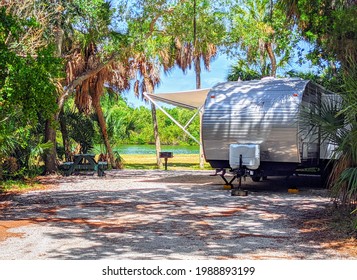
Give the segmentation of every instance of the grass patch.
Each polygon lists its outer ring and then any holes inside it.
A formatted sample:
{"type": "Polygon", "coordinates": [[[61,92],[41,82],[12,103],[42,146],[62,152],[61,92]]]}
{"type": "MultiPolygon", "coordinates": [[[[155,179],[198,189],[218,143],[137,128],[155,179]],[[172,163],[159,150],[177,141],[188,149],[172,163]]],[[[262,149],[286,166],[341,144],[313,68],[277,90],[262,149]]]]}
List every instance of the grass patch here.
{"type": "Polygon", "coordinates": [[[42,189],[46,186],[43,185],[38,181],[31,179],[27,179],[29,180],[10,180],[4,181],[0,183],[0,193],[1,193],[22,192],[37,189],[42,189]]]}
{"type": "Polygon", "coordinates": [[[345,237],[346,236],[352,236],[357,239],[357,212],[352,211],[352,207],[341,207],[337,208],[333,208],[329,210],[331,211],[327,214],[331,217],[331,221],[329,225],[332,231],[337,233],[341,236],[345,237]]]}
{"type": "MultiPolygon", "coordinates": [[[[150,154],[125,154],[120,156],[124,159],[124,169],[157,169],[156,162],[156,155],[150,154]]],[[[200,170],[199,163],[199,154],[178,154],[171,158],[168,159],[168,170],[200,170]]],[[[205,162],[204,169],[206,170],[210,170],[212,169],[209,164],[205,162]]],[[[163,164],[165,159],[162,159],[163,164]]],[[[164,169],[164,167],[161,168],[164,169]]]]}

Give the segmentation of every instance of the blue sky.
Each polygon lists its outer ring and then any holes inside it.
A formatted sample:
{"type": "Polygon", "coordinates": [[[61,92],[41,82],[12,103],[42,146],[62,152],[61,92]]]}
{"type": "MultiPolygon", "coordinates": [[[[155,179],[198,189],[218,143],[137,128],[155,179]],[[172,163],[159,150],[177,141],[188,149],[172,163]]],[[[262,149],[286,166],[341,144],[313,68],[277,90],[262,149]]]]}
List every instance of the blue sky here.
{"type": "MultiPolygon", "coordinates": [[[[164,93],[181,91],[185,91],[195,89],[196,84],[195,77],[195,73],[193,67],[185,73],[180,69],[176,68],[167,74],[162,74],[161,79],[161,83],[159,87],[155,89],[155,93],[164,93]]],[[[201,78],[201,88],[210,88],[216,84],[222,82],[226,81],[230,66],[234,63],[225,56],[226,55],[221,55],[214,59],[211,63],[209,72],[202,67],[201,78]]],[[[138,106],[145,105],[145,102],[140,100],[134,96],[133,92],[129,91],[124,94],[124,96],[128,101],[131,105],[138,106]]]]}
{"type": "MultiPolygon", "coordinates": [[[[165,93],[191,90],[195,89],[196,84],[195,77],[195,73],[193,67],[185,73],[180,69],[176,67],[170,73],[166,74],[162,73],[160,86],[155,89],[155,93],[165,93]]],[[[230,59],[224,54],[219,54],[215,59],[211,61],[210,71],[205,70],[203,66],[201,66],[202,71],[201,74],[201,88],[211,88],[216,84],[227,80],[228,73],[231,65],[235,64],[237,59],[230,59]]],[[[311,62],[305,61],[305,65],[299,65],[295,62],[298,60],[297,56],[291,59],[291,63],[284,68],[280,69],[281,74],[291,69],[304,72],[313,71],[317,71],[316,67],[312,67],[311,62]]],[[[125,92],[124,96],[132,106],[138,107],[142,105],[148,106],[148,104],[135,97],[133,92],[131,89],[129,92],[125,92]]],[[[304,49],[303,55],[305,57],[311,47],[307,42],[301,41],[299,43],[299,47],[304,49]]]]}
{"type": "MultiPolygon", "coordinates": [[[[155,92],[160,93],[174,91],[182,91],[195,89],[196,83],[195,77],[195,73],[192,64],[192,68],[185,75],[181,69],[176,69],[167,75],[162,76],[162,82],[155,92]]],[[[230,66],[233,62],[227,59],[225,56],[222,55],[211,62],[210,71],[205,70],[202,65],[201,80],[201,88],[206,88],[211,87],[216,84],[227,80],[228,71],[230,66]]]]}

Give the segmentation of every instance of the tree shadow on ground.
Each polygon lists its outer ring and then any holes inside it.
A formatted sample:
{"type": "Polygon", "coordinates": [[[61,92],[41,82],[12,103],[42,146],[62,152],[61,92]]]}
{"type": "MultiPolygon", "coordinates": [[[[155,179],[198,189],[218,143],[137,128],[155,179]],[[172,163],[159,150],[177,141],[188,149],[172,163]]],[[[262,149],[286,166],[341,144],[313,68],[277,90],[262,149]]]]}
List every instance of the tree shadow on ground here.
{"type": "MultiPolygon", "coordinates": [[[[21,245],[17,257],[21,259],[29,256],[26,252],[32,248],[43,248],[38,254],[47,259],[204,259],[322,259],[335,258],[336,255],[320,247],[321,240],[314,238],[306,239],[309,235],[300,230],[299,221],[315,211],[323,211],[329,204],[328,199],[321,199],[319,195],[311,193],[292,195],[279,189],[271,191],[275,187],[276,181],[267,181],[268,190],[252,186],[248,197],[232,197],[229,190],[223,190],[211,177],[206,177],[206,184],[202,184],[203,178],[196,178],[199,183],[187,175],[179,176],[171,176],[167,173],[155,172],[152,179],[140,175],[138,171],[132,172],[128,171],[104,178],[94,178],[90,180],[91,188],[82,188],[85,183],[77,178],[65,178],[61,181],[73,186],[62,189],[24,194],[11,197],[11,203],[0,209],[2,216],[0,222],[13,221],[28,221],[42,237],[36,241],[40,244],[35,246],[25,237],[16,239],[21,245]],[[41,243],[46,244],[44,249],[41,243]],[[186,183],[182,182],[186,177],[186,183]]],[[[2,249],[5,243],[0,242],[0,260],[9,258],[2,249]]],[[[23,229],[26,236],[26,226],[23,229]]]]}

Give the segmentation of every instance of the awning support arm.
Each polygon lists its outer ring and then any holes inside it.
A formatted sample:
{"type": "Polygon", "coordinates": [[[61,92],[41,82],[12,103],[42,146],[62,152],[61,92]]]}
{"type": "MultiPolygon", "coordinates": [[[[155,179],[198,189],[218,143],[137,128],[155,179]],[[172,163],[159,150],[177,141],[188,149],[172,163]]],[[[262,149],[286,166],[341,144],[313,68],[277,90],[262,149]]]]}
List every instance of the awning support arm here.
{"type": "Polygon", "coordinates": [[[199,113],[201,110],[203,106],[202,106],[199,108],[198,109],[188,122],[186,124],[184,127],[185,129],[191,124],[194,119],[199,113]]]}
{"type": "Polygon", "coordinates": [[[178,122],[167,112],[159,105],[150,97],[148,95],[145,91],[143,94],[148,100],[149,100],[160,110],[168,117],[179,127],[191,138],[199,145],[201,145],[201,143],[192,135],[187,131],[185,127],[184,127],[178,122]]]}

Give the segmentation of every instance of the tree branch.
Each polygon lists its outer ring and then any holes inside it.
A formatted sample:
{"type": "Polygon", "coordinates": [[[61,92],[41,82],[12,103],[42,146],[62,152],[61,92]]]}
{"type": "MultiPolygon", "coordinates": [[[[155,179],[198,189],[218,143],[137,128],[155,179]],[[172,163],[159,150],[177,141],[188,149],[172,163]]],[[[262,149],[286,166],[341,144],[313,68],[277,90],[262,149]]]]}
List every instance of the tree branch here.
{"type": "Polygon", "coordinates": [[[101,63],[94,69],[92,69],[84,73],[80,76],[78,77],[66,86],[64,92],[63,90],[63,94],[59,97],[58,102],[59,111],[61,110],[67,97],[71,95],[70,94],[74,92],[75,88],[80,85],[86,80],[97,74],[103,69],[116,60],[117,56],[120,54],[116,53],[115,53],[111,55],[111,57],[106,61],[101,63]]]}

